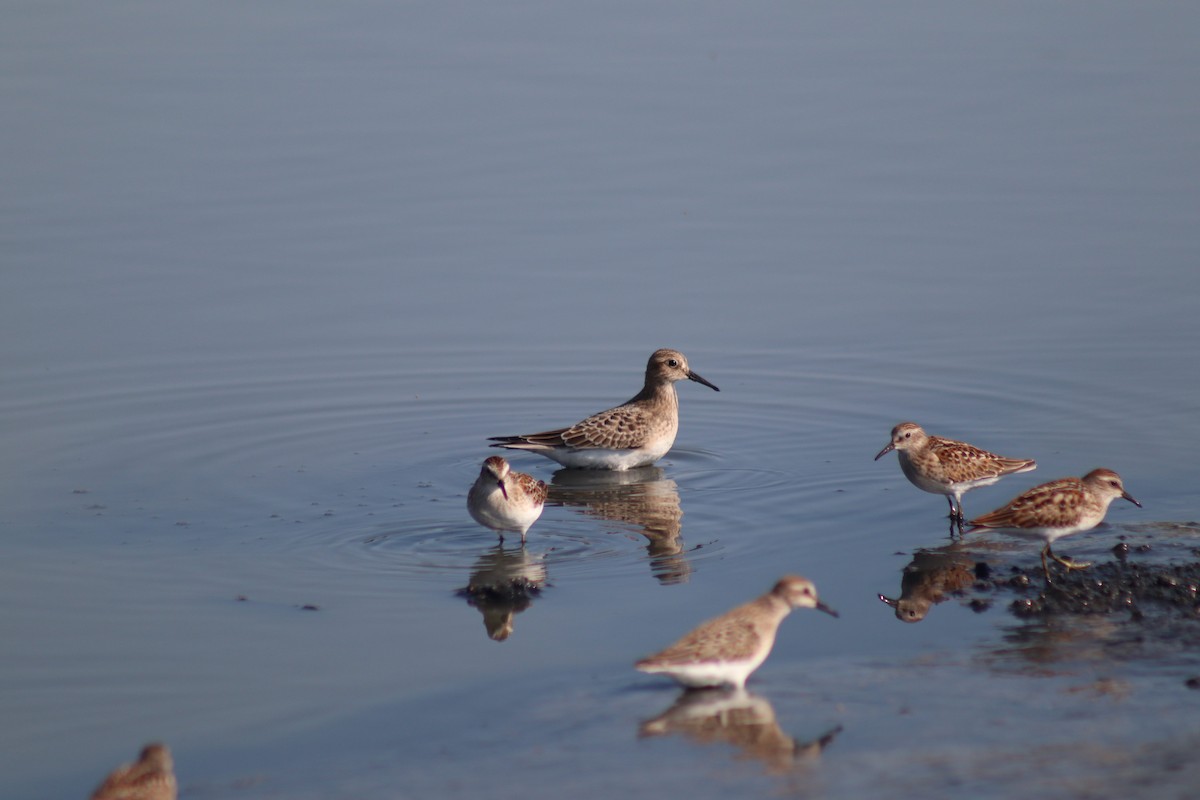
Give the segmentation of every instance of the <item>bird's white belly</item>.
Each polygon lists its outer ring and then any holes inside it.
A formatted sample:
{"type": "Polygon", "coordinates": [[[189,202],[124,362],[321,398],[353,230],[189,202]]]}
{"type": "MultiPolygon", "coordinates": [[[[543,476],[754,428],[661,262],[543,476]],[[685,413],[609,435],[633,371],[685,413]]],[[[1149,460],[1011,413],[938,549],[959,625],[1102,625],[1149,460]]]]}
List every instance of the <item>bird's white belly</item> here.
{"type": "Polygon", "coordinates": [[[931,478],[918,470],[905,452],[901,451],[898,455],[903,474],[913,485],[927,492],[938,494],[946,494],[949,490],[948,484],[931,478]]]}
{"type": "Polygon", "coordinates": [[[622,471],[652,464],[657,461],[670,450],[675,437],[665,438],[641,448],[627,449],[588,448],[572,449],[564,448],[540,451],[544,455],[567,467],[586,469],[604,469],[622,471]]]}
{"type": "Polygon", "coordinates": [[[712,687],[728,684],[740,687],[744,685],[747,677],[757,665],[744,662],[714,662],[703,664],[675,665],[658,671],[667,672],[682,685],[694,688],[712,687]]]}
{"type": "Polygon", "coordinates": [[[498,487],[492,487],[481,500],[468,504],[468,511],[477,522],[491,529],[524,532],[540,517],[541,507],[531,505],[526,507],[507,502],[498,487]]]}

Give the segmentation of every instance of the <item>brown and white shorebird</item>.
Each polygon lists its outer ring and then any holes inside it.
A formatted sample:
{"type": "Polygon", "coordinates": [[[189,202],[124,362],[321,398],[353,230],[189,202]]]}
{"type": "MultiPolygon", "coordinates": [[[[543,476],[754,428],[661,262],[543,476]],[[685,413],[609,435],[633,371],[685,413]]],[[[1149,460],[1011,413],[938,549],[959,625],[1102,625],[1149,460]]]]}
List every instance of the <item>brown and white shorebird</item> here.
{"type": "Polygon", "coordinates": [[[678,429],[678,398],[674,383],[685,379],[698,382],[719,392],[717,387],[690,369],[686,357],[677,350],[659,349],[650,356],[646,369],[644,385],[640,392],[624,404],[593,415],[569,427],[524,435],[491,437],[492,446],[537,453],[571,468],[623,470],[652,464],[668,452],[675,440],[678,429]]]}
{"type": "Polygon", "coordinates": [[[91,796],[91,800],[176,800],[177,788],[171,753],[166,745],[152,742],[144,747],[137,762],[120,766],[110,774],[91,796]]]}
{"type": "Polygon", "coordinates": [[[645,673],[665,673],[687,687],[709,687],[727,684],[739,688],[744,687],[747,678],[765,661],[773,646],[780,623],[794,608],[815,608],[836,617],[835,611],[819,601],[816,590],[810,580],[791,574],[780,579],[768,593],[704,623],[664,650],[635,662],[635,668],[645,673]]]}
{"type": "Polygon", "coordinates": [[[951,535],[955,524],[961,533],[964,518],[961,503],[962,495],[971,489],[992,484],[1007,475],[1030,471],[1036,468],[1035,460],[1006,458],[963,442],[927,434],[917,423],[903,421],[892,429],[890,442],[875,457],[875,461],[895,449],[903,473],[913,484],[924,491],[946,496],[950,507],[951,535]]]}
{"type": "Polygon", "coordinates": [[[1042,566],[1049,580],[1048,555],[1069,570],[1090,567],[1090,562],[1075,562],[1054,554],[1051,548],[1052,543],[1063,536],[1092,529],[1102,522],[1112,501],[1120,497],[1141,508],[1141,504],[1125,490],[1121,477],[1111,469],[1098,468],[1081,478],[1071,477],[1055,480],[1035,487],[1021,494],[1002,507],[970,521],[968,533],[983,529],[1006,529],[1015,533],[1037,536],[1046,542],[1041,554],[1042,566]]]}
{"type": "Polygon", "coordinates": [[[546,483],[528,474],[514,471],[504,457],[492,456],[484,461],[479,475],[468,494],[468,511],[477,522],[498,532],[501,542],[504,538],[504,531],[520,532],[522,542],[525,542],[526,532],[541,515],[547,495],[546,483]]]}

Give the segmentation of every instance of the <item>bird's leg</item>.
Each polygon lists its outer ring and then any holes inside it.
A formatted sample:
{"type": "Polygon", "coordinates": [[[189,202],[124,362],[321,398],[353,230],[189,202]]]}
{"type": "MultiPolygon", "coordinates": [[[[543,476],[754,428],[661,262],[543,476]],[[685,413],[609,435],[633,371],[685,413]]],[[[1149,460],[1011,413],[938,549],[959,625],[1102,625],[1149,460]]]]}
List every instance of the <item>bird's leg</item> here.
{"type": "Polygon", "coordinates": [[[956,532],[960,537],[963,533],[963,528],[964,518],[961,509],[961,505],[956,506],[953,495],[946,495],[949,506],[950,533],[952,540],[956,532]]]}
{"type": "Polygon", "coordinates": [[[1068,571],[1084,569],[1091,566],[1093,562],[1073,561],[1068,558],[1061,557],[1053,553],[1049,544],[1047,544],[1046,551],[1052,559],[1063,565],[1068,571]]]}

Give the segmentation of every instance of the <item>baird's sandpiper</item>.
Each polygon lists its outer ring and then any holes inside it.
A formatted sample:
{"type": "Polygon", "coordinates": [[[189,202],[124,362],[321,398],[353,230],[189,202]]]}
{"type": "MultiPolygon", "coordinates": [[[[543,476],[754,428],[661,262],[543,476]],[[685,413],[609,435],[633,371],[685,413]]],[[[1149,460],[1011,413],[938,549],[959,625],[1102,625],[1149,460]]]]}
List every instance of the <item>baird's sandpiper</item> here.
{"type": "Polygon", "coordinates": [[[690,369],[684,355],[677,350],[659,349],[650,356],[646,369],[644,386],[640,392],[624,404],[593,415],[570,427],[523,435],[491,437],[492,446],[538,453],[567,467],[595,469],[625,470],[652,464],[665,455],[674,443],[678,429],[678,398],[674,385],[677,380],[689,379],[719,391],[717,387],[690,369]]]}
{"type": "Polygon", "coordinates": [[[836,617],[837,613],[819,601],[813,582],[798,576],[790,575],[782,578],[764,595],[704,623],[664,650],[635,662],[635,668],[644,673],[666,673],[687,687],[707,687],[728,684],[738,688],[744,687],[747,678],[765,661],[773,646],[780,623],[795,608],[815,608],[836,617]]]}

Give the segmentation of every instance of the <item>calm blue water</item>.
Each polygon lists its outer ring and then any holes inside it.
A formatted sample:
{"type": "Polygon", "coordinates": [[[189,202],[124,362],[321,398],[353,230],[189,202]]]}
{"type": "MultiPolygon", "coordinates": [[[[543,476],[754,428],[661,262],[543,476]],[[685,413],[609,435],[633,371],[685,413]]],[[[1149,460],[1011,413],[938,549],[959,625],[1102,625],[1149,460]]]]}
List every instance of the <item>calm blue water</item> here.
{"type": "MultiPolygon", "coordinates": [[[[1154,544],[1159,558],[1188,556],[1199,516],[1200,344],[1200,135],[1198,11],[1176,4],[1006,4],[354,3],[323,7],[65,3],[10,7],[0,37],[0,96],[7,111],[0,168],[0,436],[0,719],[0,797],[79,797],[152,738],[171,743],[184,797],[658,795],[866,795],[884,775],[898,797],[1046,793],[1118,796],[1130,787],[1194,787],[1195,768],[1165,772],[1199,744],[1183,679],[1200,671],[1194,652],[1168,648],[1120,660],[1105,645],[1121,620],[1019,622],[1000,603],[982,615],[951,599],[917,625],[900,625],[875,595],[895,595],[913,550],[945,545],[944,500],[909,486],[892,458],[871,461],[898,420],[1040,463],[1037,471],[967,495],[966,509],[983,512],[1044,479],[1114,467],[1146,508],[1114,505],[1105,528],[1069,540],[1069,554],[1103,559],[1120,534],[1154,544]],[[676,346],[721,392],[681,385],[681,436],[658,469],[604,482],[555,473],[551,461],[515,455],[515,466],[554,483],[554,502],[510,561],[463,508],[489,436],[558,426],[631,397],[652,349],[676,346]],[[811,577],[842,618],[797,613],[751,686],[787,736],[810,741],[841,725],[832,743],[781,777],[775,755],[685,734],[639,739],[637,730],[676,701],[671,684],[633,672],[630,662],[794,571],[811,577]],[[489,639],[490,618],[455,591],[498,569],[545,577],[541,593],[511,615],[506,640],[489,639]]],[[[1000,564],[1036,562],[1036,546],[997,535],[972,552],[1000,564]]]]}

